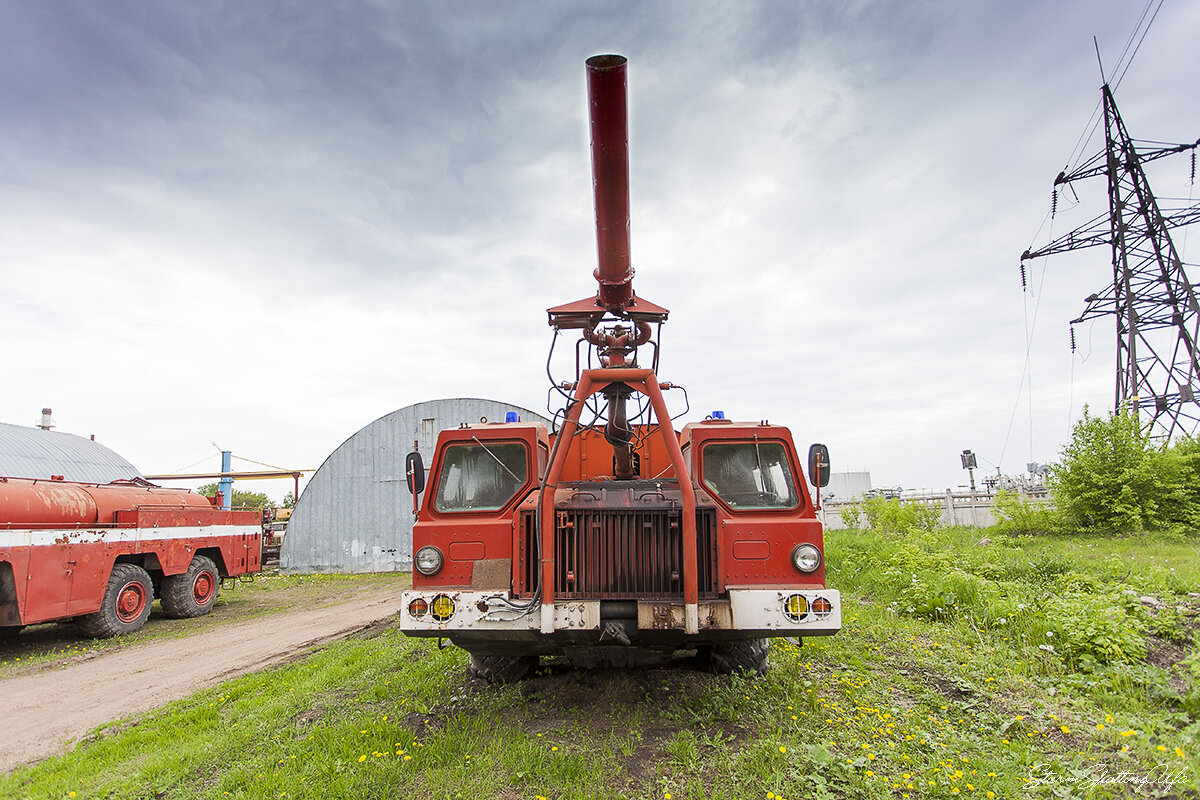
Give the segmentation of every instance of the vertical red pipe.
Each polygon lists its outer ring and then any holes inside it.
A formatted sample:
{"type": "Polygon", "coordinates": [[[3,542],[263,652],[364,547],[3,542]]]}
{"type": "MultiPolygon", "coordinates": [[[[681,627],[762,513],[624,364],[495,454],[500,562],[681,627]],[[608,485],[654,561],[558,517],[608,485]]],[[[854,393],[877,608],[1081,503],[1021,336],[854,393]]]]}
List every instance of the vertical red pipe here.
{"type": "Polygon", "coordinates": [[[557,556],[555,537],[555,493],[564,468],[572,440],[578,429],[578,422],[586,399],[593,393],[590,371],[585,370],[581,376],[575,392],[575,401],[569,408],[558,434],[560,442],[556,442],[554,457],[547,470],[542,485],[540,530],[541,544],[541,589],[542,593],[541,632],[549,634],[554,632],[554,580],[557,556]]]}
{"type": "Polygon", "coordinates": [[[685,633],[696,633],[698,609],[698,562],[695,494],[683,455],[678,440],[674,434],[666,404],[656,377],[650,372],[639,388],[649,397],[666,449],[676,473],[682,498],[683,573],[685,612],[685,633]]]}
{"type": "Polygon", "coordinates": [[[593,177],[599,267],[594,274],[599,284],[598,300],[600,305],[610,311],[625,308],[633,299],[630,245],[630,217],[626,80],[626,58],[618,55],[597,55],[586,60],[587,72],[593,177]]]}

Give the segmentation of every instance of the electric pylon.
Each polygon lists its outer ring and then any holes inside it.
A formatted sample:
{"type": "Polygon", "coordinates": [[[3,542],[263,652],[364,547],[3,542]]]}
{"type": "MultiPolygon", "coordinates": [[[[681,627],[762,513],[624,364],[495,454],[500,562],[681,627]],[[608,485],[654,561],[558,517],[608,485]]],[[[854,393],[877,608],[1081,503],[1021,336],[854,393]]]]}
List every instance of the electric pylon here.
{"type": "Polygon", "coordinates": [[[1025,262],[1043,256],[1108,244],[1112,253],[1112,283],[1102,292],[1089,295],[1083,312],[1072,324],[1112,315],[1115,319],[1117,343],[1114,408],[1127,407],[1137,414],[1143,431],[1158,439],[1169,440],[1178,434],[1194,434],[1200,422],[1200,362],[1196,345],[1200,331],[1200,304],[1169,231],[1200,219],[1200,203],[1162,210],[1149,184],[1142,166],[1148,162],[1185,151],[1192,151],[1191,180],[1195,180],[1196,150],[1200,140],[1190,144],[1148,146],[1139,150],[1129,135],[1107,83],[1102,88],[1106,149],[1070,172],[1064,171],[1055,178],[1052,213],[1061,187],[1102,174],[1107,175],[1109,210],[1081,227],[1035,251],[1027,250],[1021,256],[1023,276],[1025,262]]]}

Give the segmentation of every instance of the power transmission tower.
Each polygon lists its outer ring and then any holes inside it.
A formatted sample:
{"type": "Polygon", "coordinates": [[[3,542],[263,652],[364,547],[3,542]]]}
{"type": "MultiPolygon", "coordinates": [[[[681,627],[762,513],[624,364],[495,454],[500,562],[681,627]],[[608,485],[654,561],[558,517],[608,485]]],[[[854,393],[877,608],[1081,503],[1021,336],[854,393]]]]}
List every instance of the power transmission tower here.
{"type": "Polygon", "coordinates": [[[1200,332],[1200,304],[1169,231],[1200,219],[1200,203],[1162,210],[1148,182],[1142,165],[1166,156],[1190,150],[1192,154],[1191,178],[1194,183],[1197,143],[1147,147],[1139,150],[1129,135],[1107,82],[1102,88],[1106,149],[1070,172],[1061,172],[1054,181],[1053,214],[1061,186],[1103,174],[1107,176],[1109,208],[1107,212],[1036,251],[1026,250],[1021,256],[1023,280],[1026,260],[1106,244],[1112,251],[1112,283],[1102,292],[1088,295],[1083,313],[1071,324],[1113,315],[1117,328],[1115,408],[1127,407],[1138,415],[1143,431],[1167,441],[1178,434],[1194,434],[1200,421],[1200,364],[1197,343],[1200,332]]]}

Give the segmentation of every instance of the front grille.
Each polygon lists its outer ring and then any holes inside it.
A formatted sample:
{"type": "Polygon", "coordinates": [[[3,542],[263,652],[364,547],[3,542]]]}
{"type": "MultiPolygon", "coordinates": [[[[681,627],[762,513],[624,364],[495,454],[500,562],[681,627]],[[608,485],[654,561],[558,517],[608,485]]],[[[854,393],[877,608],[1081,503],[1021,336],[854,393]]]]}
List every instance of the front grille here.
{"type": "MultiPolygon", "coordinates": [[[[683,551],[681,514],[677,509],[572,509],[556,510],[555,543],[556,557],[554,595],[556,599],[598,599],[683,600],[683,551]]],[[[718,589],[717,580],[716,514],[712,508],[697,509],[697,573],[700,598],[716,598],[718,589]]],[[[538,548],[536,516],[532,510],[521,513],[518,548],[517,594],[530,597],[538,583],[538,548]]]]}

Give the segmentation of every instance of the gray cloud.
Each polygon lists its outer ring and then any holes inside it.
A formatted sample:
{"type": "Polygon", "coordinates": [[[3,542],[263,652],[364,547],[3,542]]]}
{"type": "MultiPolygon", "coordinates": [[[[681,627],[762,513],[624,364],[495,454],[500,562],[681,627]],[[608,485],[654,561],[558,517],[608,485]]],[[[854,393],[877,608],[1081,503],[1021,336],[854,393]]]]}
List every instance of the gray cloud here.
{"type": "MultiPolygon", "coordinates": [[[[1084,401],[1103,408],[1111,392],[1109,330],[1087,330],[1090,357],[1066,352],[1066,322],[1104,278],[1106,255],[1042,264],[1028,294],[1021,293],[1016,259],[1044,221],[1052,176],[1062,167],[1098,98],[1092,34],[1114,61],[1138,13],[1122,4],[765,3],[360,3],[352,5],[4,2],[0,46],[0,328],[7,345],[0,419],[27,424],[42,405],[54,405],[65,429],[98,434],[146,470],[177,467],[212,441],[267,460],[313,465],[363,423],[404,404],[448,394],[497,396],[539,409],[544,403],[545,307],[589,294],[594,257],[582,61],[598,51],[630,56],[633,238],[638,293],[673,310],[664,335],[663,377],[689,385],[693,409],[791,423],[799,439],[827,439],[840,465],[872,469],[879,483],[940,486],[962,480],[956,454],[967,446],[1012,471],[1052,456],[1084,401]],[[1030,328],[1033,408],[1019,392],[1030,328]]],[[[1133,129],[1149,138],[1195,138],[1200,122],[1186,79],[1200,66],[1190,42],[1200,11],[1165,5],[1117,96],[1133,129]]],[[[1165,193],[1188,194],[1176,175],[1164,172],[1165,193]]],[[[1076,224],[1064,208],[1054,230],[1076,224]]]]}

